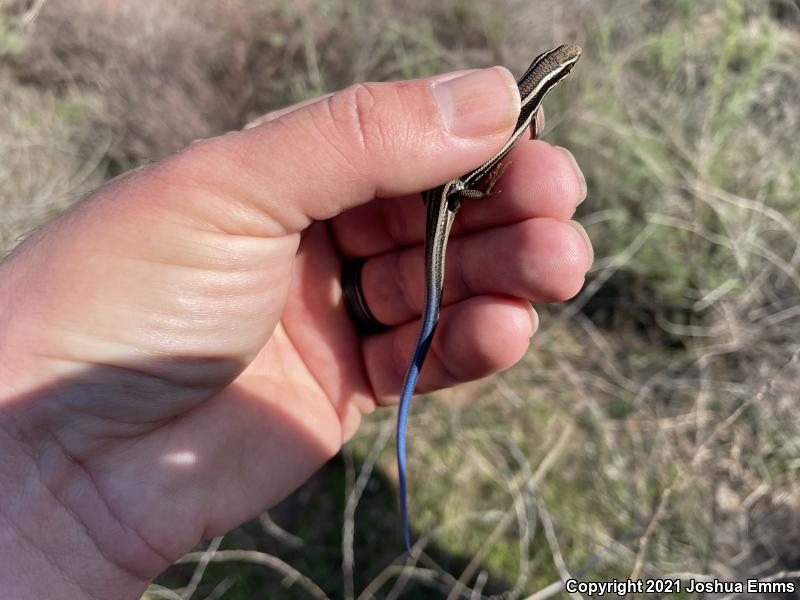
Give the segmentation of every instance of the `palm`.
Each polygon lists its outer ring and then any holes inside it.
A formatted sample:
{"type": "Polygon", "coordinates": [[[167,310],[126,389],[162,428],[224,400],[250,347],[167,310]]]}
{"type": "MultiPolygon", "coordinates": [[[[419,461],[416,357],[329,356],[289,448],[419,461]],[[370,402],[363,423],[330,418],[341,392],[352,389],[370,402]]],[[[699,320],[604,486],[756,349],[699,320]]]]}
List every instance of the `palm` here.
{"type": "Polygon", "coordinates": [[[307,231],[301,241],[281,318],[274,333],[240,378],[255,377],[269,379],[289,396],[314,390],[326,398],[340,416],[356,403],[363,410],[370,410],[375,400],[371,392],[363,366],[362,343],[340,300],[340,277],[342,261],[324,224],[317,224],[307,231]],[[275,365],[283,365],[282,369],[275,369],[275,365]]]}
{"type": "MultiPolygon", "coordinates": [[[[314,225],[303,235],[291,278],[271,282],[287,291],[285,306],[260,307],[281,317],[261,350],[234,382],[207,399],[207,390],[187,388],[177,393],[188,407],[178,413],[166,397],[161,408],[167,417],[124,441],[85,462],[106,501],[113,506],[117,498],[125,501],[113,510],[125,524],[137,531],[164,555],[174,558],[190,547],[199,536],[221,534],[284,497],[339,449],[343,436],[351,436],[362,412],[370,410],[374,403],[362,368],[361,343],[337,298],[341,262],[323,225],[314,225]],[[265,463],[264,457],[284,457],[277,466],[265,463]],[[195,395],[193,402],[185,394],[195,395]]],[[[240,353],[246,357],[249,345],[243,339],[240,353]]]]}

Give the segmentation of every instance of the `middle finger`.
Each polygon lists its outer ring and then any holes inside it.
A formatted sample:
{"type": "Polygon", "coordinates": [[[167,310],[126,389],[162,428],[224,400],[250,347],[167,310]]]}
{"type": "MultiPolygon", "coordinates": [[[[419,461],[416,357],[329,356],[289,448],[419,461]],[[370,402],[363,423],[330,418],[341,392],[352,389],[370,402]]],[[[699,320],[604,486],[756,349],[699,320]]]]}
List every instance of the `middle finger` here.
{"type": "MultiPolygon", "coordinates": [[[[443,302],[445,306],[477,295],[499,295],[523,298],[536,302],[550,302],[566,300],[579,292],[592,261],[591,245],[582,227],[573,221],[564,221],[548,218],[534,218],[510,225],[467,234],[452,240],[448,248],[443,302]]],[[[361,278],[364,297],[374,316],[383,323],[394,326],[415,319],[420,315],[424,298],[425,279],[423,266],[424,250],[421,244],[372,257],[364,263],[361,278]]]]}

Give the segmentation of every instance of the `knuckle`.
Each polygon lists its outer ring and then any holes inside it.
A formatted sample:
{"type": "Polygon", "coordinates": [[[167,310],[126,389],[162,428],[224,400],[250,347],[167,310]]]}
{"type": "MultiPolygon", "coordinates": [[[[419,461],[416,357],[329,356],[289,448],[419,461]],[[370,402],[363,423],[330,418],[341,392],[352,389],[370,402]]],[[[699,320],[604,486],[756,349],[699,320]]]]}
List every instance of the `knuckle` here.
{"type": "Polygon", "coordinates": [[[336,94],[331,96],[328,104],[331,118],[341,139],[351,147],[357,147],[361,152],[370,154],[383,152],[391,142],[392,137],[387,130],[388,126],[381,107],[385,96],[391,88],[375,83],[357,83],[336,94]]]}

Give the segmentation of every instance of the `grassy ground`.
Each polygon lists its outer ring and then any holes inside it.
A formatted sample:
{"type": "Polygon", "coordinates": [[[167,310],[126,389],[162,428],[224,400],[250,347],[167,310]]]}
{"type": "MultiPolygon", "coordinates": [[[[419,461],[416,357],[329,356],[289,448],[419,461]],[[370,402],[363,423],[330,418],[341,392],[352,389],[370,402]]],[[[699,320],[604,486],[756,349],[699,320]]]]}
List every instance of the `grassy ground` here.
{"type": "Polygon", "coordinates": [[[445,70],[502,63],[519,72],[534,53],[561,41],[577,41],[586,51],[572,78],[548,99],[547,139],[572,148],[587,176],[590,192],[578,215],[595,243],[597,259],[583,293],[567,305],[542,309],[542,328],[524,362],[503,375],[417,401],[411,420],[412,519],[428,546],[418,565],[404,566],[397,523],[392,442],[392,410],[370,416],[357,438],[313,480],[268,515],[202,547],[165,573],[146,598],[485,598],[561,598],[560,580],[569,576],[598,580],[631,577],[797,578],[800,561],[800,434],[795,408],[800,391],[800,191],[800,8],[796,1],[526,1],[360,2],[143,1],[135,3],[76,0],[26,3],[0,0],[0,95],[6,115],[0,121],[0,249],[9,249],[34,225],[48,219],[107,177],[249,120],[262,112],[357,81],[413,77],[445,70]]]}

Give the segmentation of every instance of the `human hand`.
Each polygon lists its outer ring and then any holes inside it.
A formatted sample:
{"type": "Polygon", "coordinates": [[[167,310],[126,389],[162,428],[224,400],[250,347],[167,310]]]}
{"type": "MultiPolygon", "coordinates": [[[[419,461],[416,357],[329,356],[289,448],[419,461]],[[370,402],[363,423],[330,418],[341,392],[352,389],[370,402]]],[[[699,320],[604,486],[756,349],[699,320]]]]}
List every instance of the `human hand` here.
{"type": "MultiPolygon", "coordinates": [[[[16,562],[0,562],[0,581],[14,574],[21,597],[75,598],[90,596],[138,597],[147,582],[202,538],[220,534],[281,500],[335,453],[357,428],[361,415],[396,399],[416,333],[422,304],[424,211],[418,192],[453,178],[480,164],[507,140],[520,106],[513,78],[502,68],[416,81],[362,85],[267,116],[259,126],[196,143],[178,154],[114,180],[60,218],[33,234],[0,267],[0,485],[15,492],[0,497],[0,536],[23,543],[16,562]],[[342,307],[339,277],[343,257],[366,257],[362,287],[373,314],[393,329],[360,339],[342,307]]],[[[519,142],[494,197],[462,206],[449,248],[442,318],[418,389],[438,389],[508,368],[524,354],[537,322],[528,302],[560,301],[578,292],[592,257],[583,229],[568,220],[585,193],[583,180],[569,155],[538,140],[519,142]]]]}

